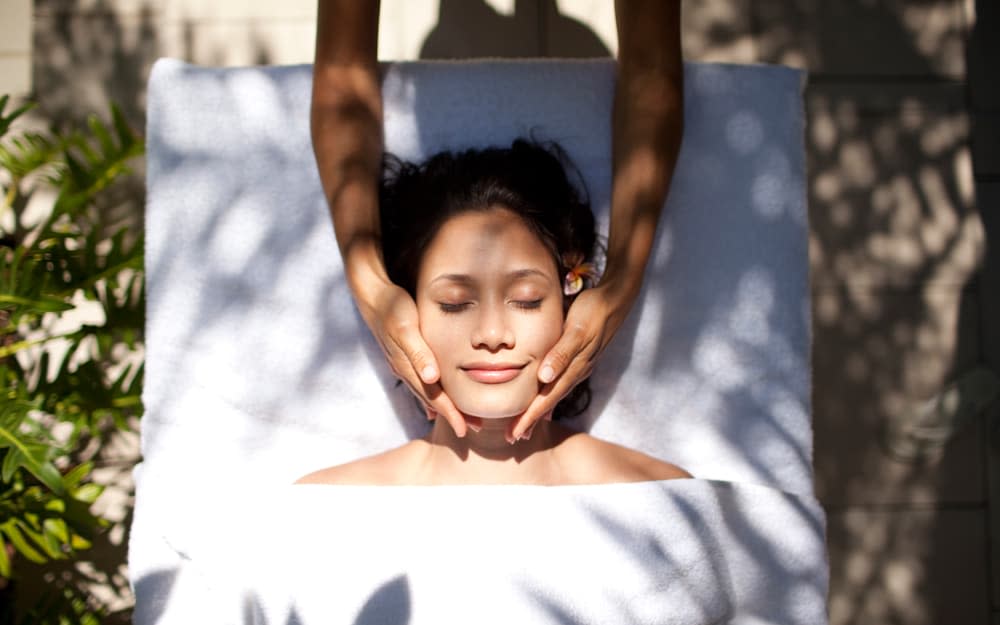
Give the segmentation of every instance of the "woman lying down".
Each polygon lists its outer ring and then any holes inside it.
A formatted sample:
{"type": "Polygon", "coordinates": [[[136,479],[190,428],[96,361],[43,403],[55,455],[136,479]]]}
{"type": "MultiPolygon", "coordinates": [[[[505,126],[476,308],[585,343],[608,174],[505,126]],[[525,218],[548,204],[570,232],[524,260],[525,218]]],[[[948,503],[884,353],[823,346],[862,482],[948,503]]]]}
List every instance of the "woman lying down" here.
{"type": "Polygon", "coordinates": [[[445,419],[437,419],[429,435],[383,453],[308,474],[288,489],[246,497],[247,511],[228,509],[219,517],[220,529],[195,528],[203,544],[175,550],[188,562],[175,596],[189,596],[186,585],[205,600],[156,621],[158,625],[189,622],[297,625],[598,624],[823,623],[826,615],[822,534],[803,521],[803,510],[819,515],[818,505],[773,489],[694,479],[674,464],[564,428],[557,419],[580,412],[589,400],[585,385],[559,404],[552,420],[540,420],[531,434],[511,445],[506,439],[507,421],[521,413],[539,391],[536,370],[540,359],[560,336],[564,313],[573,297],[593,279],[594,217],[567,179],[557,149],[517,140],[510,148],[437,155],[422,165],[398,165],[388,177],[381,197],[385,261],[391,278],[415,296],[421,331],[440,366],[442,387],[466,418],[471,432],[458,439],[445,419]]]}
{"type": "Polygon", "coordinates": [[[445,419],[437,419],[430,434],[384,453],[318,471],[301,478],[298,483],[380,485],[511,484],[566,485],[649,481],[691,477],[685,470],[662,460],[569,429],[552,421],[581,413],[590,398],[585,382],[560,403],[552,417],[538,423],[514,445],[506,439],[508,422],[525,411],[539,391],[537,371],[541,359],[561,336],[565,312],[578,292],[594,280],[594,256],[597,248],[593,213],[565,175],[562,150],[518,139],[509,149],[495,148],[438,154],[421,165],[395,163],[386,175],[380,196],[384,258],[390,279],[408,291],[416,301],[421,333],[441,367],[441,386],[465,417],[470,433],[459,439],[445,419]]]}

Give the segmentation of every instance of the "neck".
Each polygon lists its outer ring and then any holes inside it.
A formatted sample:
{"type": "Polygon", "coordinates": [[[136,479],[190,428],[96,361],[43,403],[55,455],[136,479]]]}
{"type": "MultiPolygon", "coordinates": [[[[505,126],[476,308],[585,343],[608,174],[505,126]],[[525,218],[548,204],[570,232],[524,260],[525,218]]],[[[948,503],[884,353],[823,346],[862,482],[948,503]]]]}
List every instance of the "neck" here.
{"type": "Polygon", "coordinates": [[[469,429],[464,439],[456,437],[450,425],[443,419],[438,419],[429,435],[423,439],[430,445],[419,469],[426,481],[437,484],[452,483],[547,483],[557,479],[560,469],[554,451],[561,429],[547,421],[537,422],[530,439],[521,439],[512,445],[506,441],[506,431],[513,418],[483,419],[481,431],[476,432],[469,429]]]}

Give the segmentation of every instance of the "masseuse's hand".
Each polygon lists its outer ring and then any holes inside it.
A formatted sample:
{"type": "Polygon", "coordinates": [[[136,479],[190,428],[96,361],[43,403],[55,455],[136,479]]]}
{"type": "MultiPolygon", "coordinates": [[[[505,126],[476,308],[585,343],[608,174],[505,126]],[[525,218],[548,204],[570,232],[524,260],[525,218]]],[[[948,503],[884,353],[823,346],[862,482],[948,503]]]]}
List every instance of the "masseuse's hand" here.
{"type": "Polygon", "coordinates": [[[624,293],[613,284],[606,282],[596,287],[582,291],[569,308],[564,324],[563,335],[543,359],[538,370],[538,379],[544,385],[525,413],[510,426],[507,439],[514,441],[530,430],[540,418],[548,418],[558,402],[578,384],[589,377],[597,360],[623,322],[635,298],[634,293],[624,293]]]}
{"type": "Polygon", "coordinates": [[[444,416],[459,437],[463,437],[467,431],[465,420],[439,384],[440,372],[432,352],[423,339],[420,332],[416,305],[410,295],[404,289],[390,283],[381,289],[366,320],[386,356],[393,371],[410,389],[421,402],[429,417],[444,416]]]}

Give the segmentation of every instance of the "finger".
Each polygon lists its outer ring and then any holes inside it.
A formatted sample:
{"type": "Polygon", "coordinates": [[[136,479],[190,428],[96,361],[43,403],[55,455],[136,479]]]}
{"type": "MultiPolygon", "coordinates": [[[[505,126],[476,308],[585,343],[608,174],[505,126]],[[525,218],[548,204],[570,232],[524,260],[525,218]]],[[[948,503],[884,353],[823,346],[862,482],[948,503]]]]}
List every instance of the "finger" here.
{"type": "Polygon", "coordinates": [[[439,371],[433,354],[416,328],[412,327],[400,333],[396,341],[398,346],[414,371],[424,384],[433,384],[439,380],[439,371]]]}
{"type": "Polygon", "coordinates": [[[431,405],[431,400],[427,391],[429,387],[418,380],[414,380],[400,375],[399,380],[405,383],[407,387],[420,404],[428,420],[433,421],[438,415],[431,405]]]}
{"type": "Polygon", "coordinates": [[[425,386],[429,391],[428,396],[428,400],[432,408],[439,416],[443,416],[454,431],[457,437],[461,438],[465,436],[467,432],[467,424],[465,419],[461,413],[455,406],[448,396],[444,393],[439,384],[425,386]]]}
{"type": "Polygon", "coordinates": [[[555,383],[546,385],[542,388],[523,414],[508,426],[508,442],[518,440],[528,428],[532,427],[538,420],[543,419],[551,420],[551,414],[559,402],[579,383],[588,377],[592,369],[586,361],[580,361],[579,366],[573,366],[562,375],[555,383]]]}
{"type": "Polygon", "coordinates": [[[544,396],[540,393],[532,402],[524,413],[510,423],[507,428],[506,439],[508,443],[513,444],[523,436],[525,432],[535,424],[544,413],[551,411],[558,402],[559,398],[548,395],[544,396]]]}
{"type": "Polygon", "coordinates": [[[554,346],[549,351],[543,360],[538,372],[538,379],[544,384],[551,383],[559,377],[583,348],[585,343],[584,328],[578,325],[574,324],[567,327],[563,334],[554,346]]]}
{"type": "Polygon", "coordinates": [[[464,418],[444,392],[439,383],[425,384],[417,378],[412,378],[413,374],[411,370],[408,375],[400,375],[401,379],[422,404],[429,419],[433,420],[439,417],[443,416],[453,429],[459,438],[466,436],[466,424],[464,418]]]}
{"type": "Polygon", "coordinates": [[[482,429],[482,417],[466,416],[465,419],[467,427],[475,432],[480,432],[482,429]]]}

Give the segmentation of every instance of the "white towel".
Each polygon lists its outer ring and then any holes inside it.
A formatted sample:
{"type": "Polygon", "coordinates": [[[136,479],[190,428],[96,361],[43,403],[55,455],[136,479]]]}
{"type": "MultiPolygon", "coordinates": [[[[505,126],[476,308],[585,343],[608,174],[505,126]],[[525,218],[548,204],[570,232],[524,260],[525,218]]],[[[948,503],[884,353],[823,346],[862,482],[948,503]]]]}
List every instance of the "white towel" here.
{"type": "MultiPolygon", "coordinates": [[[[147,340],[143,464],[137,471],[137,504],[130,545],[130,575],[141,596],[185,603],[183,596],[164,592],[186,562],[170,546],[173,532],[200,509],[239,524],[235,509],[216,505],[219,494],[245,483],[268,491],[307,472],[387,449],[424,432],[427,426],[404,387],[398,387],[350,299],[314,163],[308,134],[309,66],[205,69],[165,59],[153,69],[148,95],[147,340]]],[[[687,63],[684,144],[640,299],[590,378],[594,396],[590,410],[568,425],[679,464],[700,478],[753,484],[810,500],[812,495],[807,238],[801,72],[790,68],[687,63]]],[[[606,226],[610,188],[610,111],[614,76],[611,61],[408,62],[384,67],[387,149],[403,158],[420,159],[441,149],[503,144],[527,134],[561,143],[582,172],[600,223],[606,226]]],[[[818,507],[803,505],[803,516],[821,537],[823,520],[818,507]]]]}
{"type": "MultiPolygon", "coordinates": [[[[308,470],[398,445],[426,427],[406,390],[396,383],[349,297],[307,135],[310,67],[206,69],[163,60],[155,66],[149,89],[147,263],[149,293],[143,450],[147,472],[200,477],[199,459],[222,461],[267,483],[285,483],[308,470]]],[[[688,64],[684,143],[642,296],[593,374],[594,406],[577,423],[593,434],[673,461],[701,477],[754,482],[802,493],[812,492],[809,393],[808,277],[800,71],[779,67],[688,64]]],[[[581,170],[602,223],[608,212],[612,62],[482,62],[390,65],[385,80],[387,149],[405,158],[420,158],[445,147],[507,143],[527,133],[561,142],[581,170]]]]}
{"type": "Polygon", "coordinates": [[[169,547],[183,554],[188,564],[167,586],[138,585],[137,623],[287,624],[436,625],[449,623],[614,625],[799,624],[824,624],[826,575],[822,528],[813,524],[822,514],[815,500],[762,487],[698,479],[575,487],[503,486],[469,487],[355,487],[305,486],[286,487],[230,504],[230,519],[201,518],[175,526],[169,547]]]}

